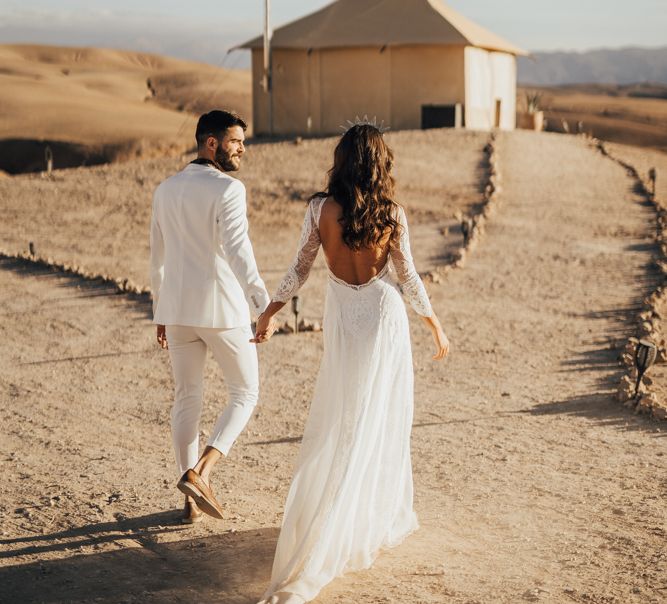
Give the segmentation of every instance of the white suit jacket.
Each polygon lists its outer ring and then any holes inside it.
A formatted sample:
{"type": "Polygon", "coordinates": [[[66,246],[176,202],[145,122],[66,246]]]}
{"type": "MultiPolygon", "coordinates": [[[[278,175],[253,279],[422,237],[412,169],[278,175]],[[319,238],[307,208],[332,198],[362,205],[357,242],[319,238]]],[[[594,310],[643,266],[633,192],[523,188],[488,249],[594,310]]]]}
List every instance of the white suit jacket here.
{"type": "Polygon", "coordinates": [[[150,233],[150,269],[154,323],[215,328],[230,328],[248,325],[251,320],[250,311],[260,315],[271,300],[259,275],[248,233],[245,186],[240,181],[208,165],[190,164],[181,171],[160,184],[154,193],[150,233]]]}

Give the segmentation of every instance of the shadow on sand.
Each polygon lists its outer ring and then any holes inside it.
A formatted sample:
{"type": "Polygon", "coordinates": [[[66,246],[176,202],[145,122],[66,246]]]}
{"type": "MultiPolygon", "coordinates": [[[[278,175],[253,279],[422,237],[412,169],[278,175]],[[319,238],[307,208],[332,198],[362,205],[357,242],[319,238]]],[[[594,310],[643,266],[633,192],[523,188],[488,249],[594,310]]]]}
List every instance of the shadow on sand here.
{"type": "Polygon", "coordinates": [[[650,433],[659,438],[667,437],[665,427],[643,415],[634,415],[632,410],[624,407],[615,399],[615,392],[608,391],[598,393],[574,396],[568,399],[539,404],[522,411],[531,415],[542,416],[561,414],[583,417],[593,420],[599,424],[625,431],[642,431],[650,433]]]}
{"type": "Polygon", "coordinates": [[[16,603],[40,602],[159,603],[201,603],[250,604],[257,601],[268,584],[278,532],[278,528],[261,529],[171,541],[160,541],[171,533],[181,533],[188,528],[177,525],[177,512],[166,512],[113,522],[87,525],[55,533],[0,540],[4,561],[14,565],[0,567],[0,601],[16,603]],[[49,559],[48,553],[84,547],[94,547],[112,542],[119,549],[97,553],[78,553],[67,558],[49,559]],[[17,556],[38,553],[41,559],[22,564],[17,556]]]}

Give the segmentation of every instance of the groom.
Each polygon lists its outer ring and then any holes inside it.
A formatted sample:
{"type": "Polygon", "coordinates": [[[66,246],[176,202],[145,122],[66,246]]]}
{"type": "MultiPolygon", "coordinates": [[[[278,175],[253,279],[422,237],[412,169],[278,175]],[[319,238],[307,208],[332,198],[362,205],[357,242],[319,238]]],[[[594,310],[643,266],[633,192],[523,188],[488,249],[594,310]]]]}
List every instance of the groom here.
{"type": "Polygon", "coordinates": [[[183,522],[192,523],[202,519],[202,511],[217,518],[222,518],[222,510],[209,485],[209,477],[212,469],[221,456],[226,455],[249,419],[258,399],[258,361],[256,347],[252,344],[251,313],[256,316],[263,312],[270,300],[263,281],[259,275],[248,233],[245,186],[227,173],[239,170],[244,150],[246,123],[236,114],[225,111],[212,111],[201,116],[196,129],[198,157],[181,171],[160,184],[154,194],[150,234],[153,310],[159,346],[169,350],[175,385],[175,400],[171,415],[173,443],[177,462],[182,475],[177,487],[186,495],[183,522]],[[222,370],[230,401],[217,420],[202,456],[198,456],[199,423],[202,409],[204,365],[208,348],[222,370]]]}

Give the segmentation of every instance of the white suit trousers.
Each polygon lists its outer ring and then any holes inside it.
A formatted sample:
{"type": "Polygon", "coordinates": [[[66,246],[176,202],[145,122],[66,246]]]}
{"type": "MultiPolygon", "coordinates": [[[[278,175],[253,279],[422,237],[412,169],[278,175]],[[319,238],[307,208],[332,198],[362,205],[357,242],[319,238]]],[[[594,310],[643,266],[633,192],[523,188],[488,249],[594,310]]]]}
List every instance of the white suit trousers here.
{"type": "Polygon", "coordinates": [[[249,341],[253,336],[250,325],[227,329],[208,328],[172,325],[166,325],[166,333],[175,385],[175,400],[171,415],[172,425],[172,435],[177,464],[181,473],[195,466],[199,458],[199,428],[203,399],[203,375],[207,351],[209,347],[222,372],[227,388],[229,400],[227,406],[218,418],[207,444],[226,455],[249,419],[257,402],[259,387],[257,347],[249,341]]]}

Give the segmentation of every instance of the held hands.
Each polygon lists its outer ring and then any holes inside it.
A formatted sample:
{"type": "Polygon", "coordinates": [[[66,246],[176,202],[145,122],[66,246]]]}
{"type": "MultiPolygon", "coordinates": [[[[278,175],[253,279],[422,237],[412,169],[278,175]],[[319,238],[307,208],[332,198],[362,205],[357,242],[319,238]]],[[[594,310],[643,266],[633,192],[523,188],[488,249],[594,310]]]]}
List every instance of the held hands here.
{"type": "Polygon", "coordinates": [[[266,311],[260,315],[257,321],[255,331],[255,337],[249,341],[252,343],[260,344],[268,341],[275,332],[277,328],[277,324],[273,316],[269,314],[266,311]]]}
{"type": "Polygon", "coordinates": [[[277,329],[277,324],[273,316],[286,304],[282,302],[271,301],[267,307],[257,320],[255,331],[255,337],[249,341],[252,343],[259,344],[268,341],[277,329]]]}

